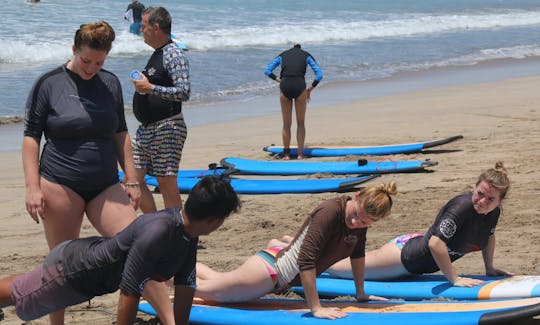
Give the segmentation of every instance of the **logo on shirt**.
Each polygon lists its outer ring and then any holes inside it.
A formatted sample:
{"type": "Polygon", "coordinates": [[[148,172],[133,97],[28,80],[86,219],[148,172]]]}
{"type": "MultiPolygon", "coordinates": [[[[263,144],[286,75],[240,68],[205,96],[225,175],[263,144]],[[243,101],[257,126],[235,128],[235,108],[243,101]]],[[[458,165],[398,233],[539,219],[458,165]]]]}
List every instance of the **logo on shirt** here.
{"type": "Polygon", "coordinates": [[[457,230],[457,226],[454,220],[450,219],[444,219],[440,224],[439,229],[442,235],[447,238],[451,238],[455,234],[457,230]]]}
{"type": "Polygon", "coordinates": [[[147,70],[147,72],[148,76],[152,76],[156,74],[156,69],[153,67],[147,70]]]}

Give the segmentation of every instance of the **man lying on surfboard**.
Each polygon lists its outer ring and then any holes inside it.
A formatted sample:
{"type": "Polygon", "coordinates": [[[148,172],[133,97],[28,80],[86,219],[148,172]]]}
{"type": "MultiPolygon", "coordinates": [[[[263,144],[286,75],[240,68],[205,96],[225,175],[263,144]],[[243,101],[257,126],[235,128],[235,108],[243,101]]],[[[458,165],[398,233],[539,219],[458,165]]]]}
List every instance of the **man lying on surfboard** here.
{"type": "Polygon", "coordinates": [[[197,263],[197,284],[195,296],[211,301],[226,302],[234,302],[251,300],[272,292],[279,293],[292,286],[301,284],[304,288],[307,304],[315,317],[333,319],[345,317],[345,313],[337,308],[322,307],[319,298],[316,286],[316,277],[334,263],[346,257],[350,257],[355,276],[356,297],[359,301],[370,300],[384,300],[384,298],[365,295],[364,290],[364,259],[367,228],[373,223],[389,215],[392,207],[391,196],[397,193],[397,186],[393,182],[388,185],[384,184],[369,187],[350,196],[343,196],[322,202],[308,217],[294,238],[288,243],[271,239],[267,248],[250,257],[246,262],[236,269],[229,272],[218,272],[201,263],[197,263]]]}
{"type": "MultiPolygon", "coordinates": [[[[365,262],[365,278],[369,280],[393,279],[412,274],[432,273],[440,270],[449,282],[455,286],[470,287],[483,284],[483,280],[461,277],[451,263],[470,252],[481,250],[485,266],[486,275],[513,275],[509,272],[493,267],[493,261],[495,246],[495,230],[501,211],[501,205],[510,187],[510,182],[502,162],[497,162],[494,168],[488,169],[480,175],[472,192],[456,196],[441,209],[433,224],[425,234],[417,233],[398,236],[380,248],[366,253],[365,262]]],[[[353,278],[353,271],[349,259],[345,259],[331,266],[328,271],[332,276],[344,278],[353,278]]]]}
{"type": "Polygon", "coordinates": [[[22,320],[29,321],[66,307],[87,301],[96,296],[120,290],[117,319],[116,324],[134,324],[141,294],[150,279],[162,282],[174,276],[175,293],[174,298],[174,308],[175,324],[187,324],[194,294],[196,253],[199,235],[207,235],[221,226],[226,218],[240,207],[239,198],[227,181],[215,176],[207,176],[194,186],[182,208],[170,208],[153,213],[143,214],[115,236],[110,238],[96,237],[76,239],[63,242],[50,251],[43,264],[27,274],[10,276],[0,280],[0,308],[15,305],[17,314],[22,320]]]}

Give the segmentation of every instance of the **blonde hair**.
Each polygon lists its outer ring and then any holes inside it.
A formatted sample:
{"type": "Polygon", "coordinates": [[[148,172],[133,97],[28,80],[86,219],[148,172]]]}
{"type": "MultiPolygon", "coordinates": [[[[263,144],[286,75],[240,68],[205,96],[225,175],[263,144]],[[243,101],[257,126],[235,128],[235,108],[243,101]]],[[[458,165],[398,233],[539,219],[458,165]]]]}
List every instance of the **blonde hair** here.
{"type": "Polygon", "coordinates": [[[506,195],[510,187],[510,181],[508,177],[506,168],[504,166],[502,161],[497,161],[494,168],[491,168],[483,172],[479,177],[476,183],[477,187],[482,181],[487,183],[490,186],[496,189],[500,192],[500,199],[502,200],[506,195]]]}
{"type": "Polygon", "coordinates": [[[107,22],[103,21],[98,22],[90,23],[80,25],[80,28],[76,31],[74,39],[74,45],[77,50],[81,50],[82,46],[87,46],[92,49],[97,50],[104,51],[108,53],[112,47],[112,43],[115,39],[115,34],[114,30],[107,22]]]}
{"type": "Polygon", "coordinates": [[[372,186],[362,190],[359,195],[365,211],[375,222],[385,217],[390,214],[393,203],[391,196],[397,194],[397,187],[396,183],[392,181],[391,183],[387,184],[381,184],[376,186],[372,186]]]}

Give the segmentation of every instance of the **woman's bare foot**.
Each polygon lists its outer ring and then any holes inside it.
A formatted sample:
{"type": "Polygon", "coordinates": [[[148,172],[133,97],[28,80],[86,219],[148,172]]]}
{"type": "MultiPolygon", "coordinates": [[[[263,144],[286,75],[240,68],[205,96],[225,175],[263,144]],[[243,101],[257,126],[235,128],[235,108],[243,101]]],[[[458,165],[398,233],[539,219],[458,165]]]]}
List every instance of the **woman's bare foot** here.
{"type": "Polygon", "coordinates": [[[284,235],[281,239],[281,241],[287,243],[291,243],[294,238],[293,237],[288,235],[284,235]]]}
{"type": "Polygon", "coordinates": [[[283,160],[290,160],[290,148],[284,148],[283,151],[283,160]]]}

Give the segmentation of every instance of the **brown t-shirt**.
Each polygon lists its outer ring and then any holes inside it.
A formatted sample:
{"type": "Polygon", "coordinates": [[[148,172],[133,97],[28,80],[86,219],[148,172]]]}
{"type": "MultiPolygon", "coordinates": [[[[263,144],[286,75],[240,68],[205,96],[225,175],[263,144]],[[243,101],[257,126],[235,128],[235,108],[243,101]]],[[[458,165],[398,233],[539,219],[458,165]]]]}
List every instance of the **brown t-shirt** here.
{"type": "Polygon", "coordinates": [[[360,258],[365,256],[365,245],[367,228],[355,229],[349,229],[345,223],[345,216],[346,204],[352,198],[348,196],[342,196],[337,198],[324,201],[317,207],[310,214],[289,246],[280,251],[276,257],[276,269],[282,281],[286,282],[291,286],[300,285],[299,272],[316,268],[317,276],[335,263],[347,257],[353,258],[360,258]]]}

